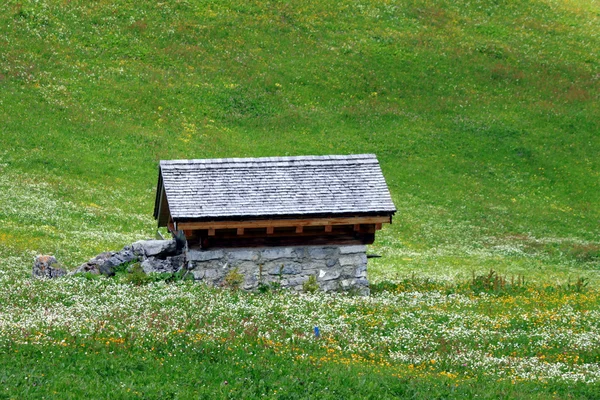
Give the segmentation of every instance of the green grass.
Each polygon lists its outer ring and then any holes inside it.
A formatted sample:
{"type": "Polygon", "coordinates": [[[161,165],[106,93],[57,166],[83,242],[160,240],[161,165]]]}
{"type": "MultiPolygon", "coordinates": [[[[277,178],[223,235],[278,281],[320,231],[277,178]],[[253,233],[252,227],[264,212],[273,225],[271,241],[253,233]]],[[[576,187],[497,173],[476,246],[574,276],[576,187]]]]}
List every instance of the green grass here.
{"type": "MultiPolygon", "coordinates": [[[[374,283],[430,280],[438,286],[412,288],[428,296],[437,290],[446,291],[492,269],[511,279],[522,274],[533,286],[560,288],[583,277],[594,294],[600,279],[600,158],[600,9],[595,2],[571,0],[524,1],[299,1],[287,2],[177,0],[148,4],[132,1],[7,1],[0,4],[0,275],[6,288],[4,330],[14,326],[11,296],[33,309],[33,295],[14,292],[27,283],[34,254],[51,253],[70,269],[100,252],[119,249],[134,240],[154,237],[155,223],[151,218],[159,159],[324,154],[377,153],[398,211],[391,226],[384,227],[370,251],[384,257],[370,260],[369,277],[374,283]]],[[[336,384],[341,396],[370,394],[370,383],[361,384],[360,373],[367,374],[392,394],[425,398],[470,396],[542,398],[567,396],[562,382],[555,389],[527,379],[512,389],[512,382],[494,384],[496,375],[465,378],[452,393],[441,375],[402,374],[402,393],[392,375],[409,364],[395,361],[378,373],[359,363],[346,389],[336,384]],[[441,392],[423,392],[437,382],[441,392]]],[[[284,375],[268,374],[264,384],[274,388],[278,382],[300,396],[323,396],[329,380],[339,382],[338,365],[326,365],[321,376],[305,370],[307,365],[257,350],[261,363],[282,362],[286,373],[315,381],[313,388],[304,392],[284,375]]],[[[230,377],[230,388],[219,387],[226,360],[209,373],[192,372],[208,386],[176,388],[176,369],[169,369],[164,387],[184,397],[204,391],[226,396],[239,383],[230,377]]],[[[66,346],[59,355],[87,366],[69,376],[86,394],[102,396],[101,383],[92,384],[97,358],[85,359],[78,348],[66,346]]],[[[145,396],[161,397],[159,390],[146,387],[156,380],[154,364],[139,361],[153,344],[137,349],[129,341],[114,368],[138,362],[146,366],[145,396]]],[[[27,355],[12,368],[4,351],[2,363],[23,383],[24,365],[51,365],[52,360],[37,355],[39,344],[26,342],[13,347],[27,355]]],[[[44,387],[11,387],[15,393],[49,397],[67,381],[51,378],[44,387]]],[[[247,385],[254,395],[276,396],[253,378],[247,385]]],[[[574,397],[595,397],[586,384],[576,384],[574,397]]],[[[51,283],[30,283],[43,292],[54,290],[51,283]]],[[[77,297],[73,287],[66,285],[62,297],[77,297]]],[[[191,354],[180,361],[185,366],[199,362],[191,354]]],[[[53,327],[42,324],[39,329],[57,337],[53,327]]],[[[306,349],[306,354],[318,356],[327,349],[306,349]]],[[[597,325],[597,317],[587,319],[588,330],[597,325]]],[[[115,285],[126,293],[137,288],[115,285]]],[[[134,373],[132,383],[145,379],[134,373]]],[[[464,344],[474,351],[480,344],[464,344]]],[[[92,344],[76,337],[75,343],[92,344]]]]}
{"type": "MultiPolygon", "coordinates": [[[[484,2],[304,2],[290,4],[170,2],[140,7],[136,2],[7,2],[1,7],[0,43],[7,49],[0,59],[1,105],[0,157],[3,173],[10,175],[7,186],[44,183],[49,196],[75,205],[67,217],[73,221],[59,232],[71,237],[84,228],[81,214],[102,215],[102,229],[127,234],[152,231],[152,199],[159,159],[374,152],[378,155],[399,211],[394,224],[380,243],[391,265],[407,265],[400,270],[423,269],[433,248],[450,274],[459,273],[463,265],[492,264],[503,271],[520,273],[532,258],[542,277],[586,273],[597,277],[598,259],[573,259],[567,255],[581,247],[597,253],[599,170],[596,149],[600,146],[598,60],[594,55],[600,52],[598,8],[585,2],[511,1],[510,6],[484,2]],[[412,265],[393,255],[400,251],[419,255],[412,265]],[[501,248],[513,248],[525,254],[504,255],[501,248]],[[120,218],[115,208],[139,217],[120,218]]],[[[40,232],[37,252],[57,252],[56,239],[40,232]]],[[[85,243],[86,255],[92,256],[100,246],[85,243]]],[[[16,223],[17,219],[3,210],[3,219],[16,223]]],[[[31,250],[31,243],[16,245],[19,250],[31,250]]],[[[3,233],[14,237],[12,228],[4,226],[3,233]]],[[[121,239],[100,245],[121,246],[121,239]]],[[[23,233],[13,241],[30,239],[23,233]]]]}
{"type": "Polygon", "coordinates": [[[187,282],[167,284],[163,282],[137,286],[120,284],[113,279],[68,278],[61,281],[26,280],[2,275],[0,294],[0,365],[0,396],[7,398],[37,397],[66,398],[241,398],[344,398],[466,398],[595,398],[600,391],[598,319],[599,292],[581,285],[539,286],[518,282],[495,286],[492,279],[481,277],[455,284],[417,278],[373,286],[373,294],[370,298],[318,293],[300,295],[282,291],[254,293],[211,288],[187,282]],[[313,326],[320,326],[320,338],[314,337],[313,326]]]}

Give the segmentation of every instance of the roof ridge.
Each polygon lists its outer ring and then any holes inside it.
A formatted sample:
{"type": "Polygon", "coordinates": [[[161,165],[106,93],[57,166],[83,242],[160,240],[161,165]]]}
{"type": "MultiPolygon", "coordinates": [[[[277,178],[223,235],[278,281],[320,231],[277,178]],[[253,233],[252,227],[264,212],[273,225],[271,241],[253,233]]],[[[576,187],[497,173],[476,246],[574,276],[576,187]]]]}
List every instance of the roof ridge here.
{"type": "Polygon", "coordinates": [[[291,156],[244,158],[224,158],[202,159],[189,159],[167,160],[160,160],[160,166],[179,165],[195,165],[202,164],[206,165],[229,164],[263,164],[260,166],[265,166],[264,164],[288,163],[303,162],[313,162],[317,163],[324,162],[338,162],[343,165],[344,162],[361,160],[365,161],[378,162],[375,154],[367,153],[363,154],[338,155],[306,156],[291,156]]]}

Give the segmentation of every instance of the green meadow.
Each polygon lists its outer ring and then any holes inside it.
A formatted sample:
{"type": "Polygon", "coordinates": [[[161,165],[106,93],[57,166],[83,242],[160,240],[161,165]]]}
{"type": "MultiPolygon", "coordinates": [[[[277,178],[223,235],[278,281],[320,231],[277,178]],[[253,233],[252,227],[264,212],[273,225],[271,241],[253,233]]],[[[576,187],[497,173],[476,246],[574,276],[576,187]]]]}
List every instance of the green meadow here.
{"type": "Polygon", "coordinates": [[[6,0],[0,4],[0,398],[416,398],[600,398],[600,290],[600,4],[593,0],[436,1],[348,0],[233,1],[169,0],[163,2],[113,1],[6,0]],[[180,282],[133,283],[116,280],[74,277],[52,282],[29,279],[34,255],[53,254],[70,270],[97,254],[155,235],[156,224],[152,217],[159,159],[376,153],[398,210],[391,225],[385,226],[368,252],[383,256],[368,260],[372,297],[278,292],[243,293],[180,282]],[[316,325],[322,330],[320,339],[312,333],[316,325]]]}

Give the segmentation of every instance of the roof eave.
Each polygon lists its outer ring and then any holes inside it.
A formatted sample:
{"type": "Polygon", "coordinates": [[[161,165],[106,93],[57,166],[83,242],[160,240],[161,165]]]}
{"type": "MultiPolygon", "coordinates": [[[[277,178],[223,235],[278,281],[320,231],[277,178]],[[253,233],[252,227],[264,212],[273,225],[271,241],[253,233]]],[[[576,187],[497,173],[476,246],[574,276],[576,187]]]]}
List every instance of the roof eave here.
{"type": "Polygon", "coordinates": [[[177,217],[173,216],[173,220],[179,223],[186,222],[198,222],[221,221],[233,221],[256,220],[270,220],[299,219],[297,218],[315,219],[337,217],[356,217],[379,216],[388,216],[392,217],[395,214],[396,210],[386,210],[384,211],[352,212],[334,213],[317,213],[313,214],[301,213],[303,214],[267,215],[263,214],[259,215],[238,215],[218,216],[196,217],[189,217],[181,216],[177,217]]]}
{"type": "Polygon", "coordinates": [[[162,173],[160,165],[159,164],[158,179],[157,188],[156,193],[154,209],[154,218],[157,219],[160,214],[161,200],[162,196],[162,192],[164,189],[163,181],[162,177],[162,173]]]}

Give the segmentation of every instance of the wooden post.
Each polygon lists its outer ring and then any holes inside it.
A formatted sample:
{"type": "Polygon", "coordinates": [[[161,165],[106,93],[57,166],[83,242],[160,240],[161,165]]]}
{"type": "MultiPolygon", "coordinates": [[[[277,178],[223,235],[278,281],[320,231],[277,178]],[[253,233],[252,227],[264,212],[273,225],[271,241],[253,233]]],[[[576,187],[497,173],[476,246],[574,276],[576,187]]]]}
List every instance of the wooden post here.
{"type": "Polygon", "coordinates": [[[209,228],[208,231],[208,235],[211,236],[215,236],[215,229],[213,228],[209,228]]]}
{"type": "Polygon", "coordinates": [[[332,225],[326,225],[325,228],[325,232],[332,232],[332,225]]]}
{"type": "Polygon", "coordinates": [[[244,233],[244,229],[242,226],[241,228],[237,228],[237,235],[243,235],[244,233]]]}
{"type": "Polygon", "coordinates": [[[302,233],[303,231],[303,226],[296,226],[295,233],[302,233]]]}
{"type": "Polygon", "coordinates": [[[268,227],[267,228],[267,232],[265,233],[269,234],[273,234],[274,230],[274,227],[270,226],[268,227]]]}

